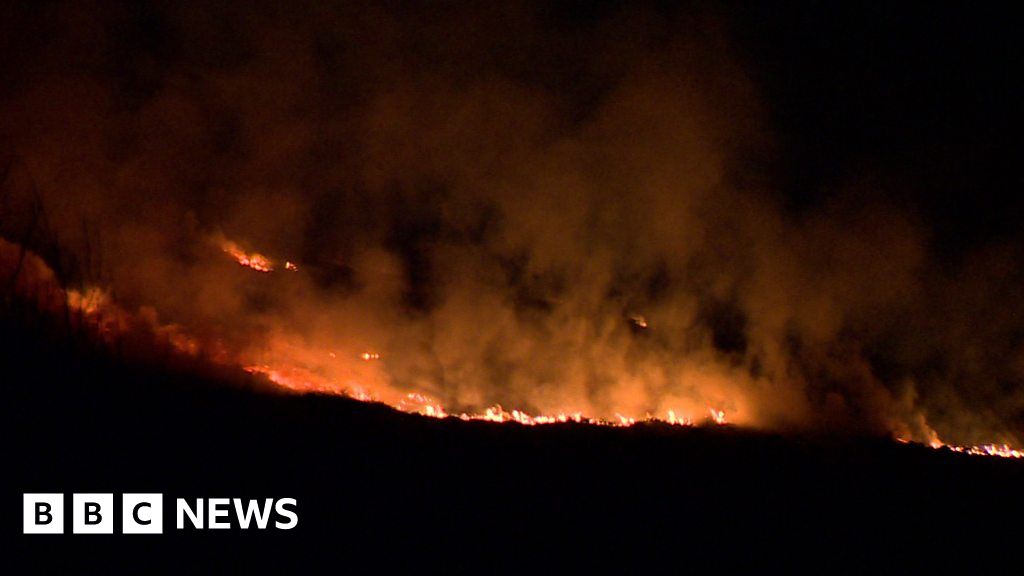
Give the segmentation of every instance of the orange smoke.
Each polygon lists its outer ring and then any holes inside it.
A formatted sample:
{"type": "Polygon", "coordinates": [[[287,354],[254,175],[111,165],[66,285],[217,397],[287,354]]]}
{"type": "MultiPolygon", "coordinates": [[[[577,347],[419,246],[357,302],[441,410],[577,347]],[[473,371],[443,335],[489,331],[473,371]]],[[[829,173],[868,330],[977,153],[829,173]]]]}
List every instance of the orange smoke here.
{"type": "MultiPolygon", "coordinates": [[[[617,412],[612,419],[590,417],[579,411],[564,410],[545,414],[532,414],[519,409],[507,409],[496,403],[479,411],[451,411],[430,394],[414,391],[400,392],[390,385],[383,371],[381,354],[373,351],[343,354],[299,347],[292,341],[279,340],[274,346],[269,363],[244,363],[257,354],[247,351],[206,353],[205,358],[224,363],[242,363],[246,372],[263,376],[281,388],[300,393],[318,393],[342,395],[359,401],[383,403],[398,411],[435,418],[457,418],[461,420],[519,424],[529,426],[573,423],[598,426],[629,427],[641,423],[656,423],[674,426],[692,426],[696,420],[694,416],[676,409],[668,409],[662,414],[631,415],[617,412]]],[[[79,315],[83,324],[102,340],[143,326],[179,353],[195,356],[215,346],[189,334],[182,326],[158,323],[153,308],[143,308],[133,315],[119,307],[106,291],[93,287],[81,291],[62,288],[45,262],[33,253],[0,239],[0,271],[13,280],[14,292],[23,297],[32,297],[41,308],[54,312],[63,306],[79,315]]],[[[1024,451],[1002,444],[967,446],[946,445],[936,438],[929,445],[971,455],[1023,458],[1024,451]]],[[[725,426],[728,418],[724,410],[708,405],[706,423],[725,426]]],[[[253,269],[262,272],[273,271],[269,261],[260,257],[257,261],[263,263],[253,269]]],[[[245,262],[254,263],[253,254],[247,254],[245,262]]],[[[238,246],[226,241],[221,245],[238,246]]]]}

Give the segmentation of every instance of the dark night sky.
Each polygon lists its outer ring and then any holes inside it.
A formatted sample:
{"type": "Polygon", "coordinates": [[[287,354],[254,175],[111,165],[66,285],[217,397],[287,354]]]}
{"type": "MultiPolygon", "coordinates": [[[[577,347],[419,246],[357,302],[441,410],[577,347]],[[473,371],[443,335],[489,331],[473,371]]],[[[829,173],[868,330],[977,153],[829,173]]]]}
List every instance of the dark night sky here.
{"type": "Polygon", "coordinates": [[[760,85],[765,88],[781,142],[781,178],[795,205],[816,202],[838,183],[864,169],[889,175],[885,192],[901,203],[908,203],[937,224],[938,240],[953,246],[1016,234],[1021,215],[1020,141],[1022,84],[1018,18],[992,5],[979,7],[953,3],[887,3],[869,6],[797,2],[782,6],[751,2],[740,17],[746,48],[760,85]]]}
{"type": "MultiPolygon", "coordinates": [[[[936,222],[941,240],[950,244],[981,242],[1015,234],[1022,213],[1020,160],[1021,103],[1024,91],[1022,52],[1019,43],[1020,17],[997,5],[969,6],[954,2],[847,3],[843,2],[568,2],[549,3],[552,34],[583,37],[609,20],[642,7],[656,13],[667,39],[693,11],[707,10],[722,21],[763,96],[776,146],[759,167],[773,178],[792,208],[817,205],[847,182],[868,172],[884,177],[885,194],[936,222]]],[[[573,67],[550,62],[535,74],[557,76],[554,82],[578,95],[577,106],[599,98],[603,82],[573,67]]]]}
{"type": "MultiPolygon", "coordinates": [[[[947,244],[974,243],[1015,234],[1022,209],[1019,168],[1022,86],[1019,42],[1020,18],[996,5],[970,7],[954,2],[910,2],[875,4],[819,2],[763,3],[566,1],[538,4],[544,35],[503,38],[494,59],[509,75],[525,77],[568,94],[569,115],[585,116],[621,71],[589,68],[584,60],[593,43],[615,44],[617,34],[628,38],[634,31],[609,25],[624,14],[648,12],[655,43],[671,37],[693,12],[710,13],[725,26],[746,70],[762,94],[775,147],[754,160],[793,208],[817,205],[851,179],[869,172],[884,180],[885,194],[900,204],[907,204],[937,225],[938,239],[947,244]]],[[[158,3],[138,2],[122,13],[114,32],[118,39],[107,63],[120,78],[127,99],[142,98],[157,87],[161,71],[183,56],[176,25],[163,18],[158,3]]],[[[5,8],[2,68],[7,91],[40,66],[38,58],[55,26],[46,3],[12,3],[5,8]]],[[[244,47],[229,41],[234,29],[244,24],[225,24],[226,43],[208,58],[225,61],[247,58],[244,47]]],[[[69,18],[91,18],[89,9],[83,8],[69,18]]]]}

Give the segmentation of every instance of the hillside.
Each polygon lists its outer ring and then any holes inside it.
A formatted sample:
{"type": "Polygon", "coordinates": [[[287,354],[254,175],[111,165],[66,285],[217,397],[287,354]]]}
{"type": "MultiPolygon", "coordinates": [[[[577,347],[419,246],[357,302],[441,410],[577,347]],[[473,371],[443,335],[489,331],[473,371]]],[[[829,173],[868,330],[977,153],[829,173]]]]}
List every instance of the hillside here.
{"type": "MultiPolygon", "coordinates": [[[[982,546],[990,558],[1015,538],[1012,527],[1024,508],[1019,488],[1024,480],[1024,462],[975,457],[875,438],[778,436],[724,426],[682,428],[651,424],[619,429],[572,424],[533,427],[420,417],[338,397],[284,394],[242,371],[203,372],[166,363],[120,361],[112,353],[13,329],[8,317],[2,357],[4,373],[5,500],[14,507],[22,492],[161,492],[166,497],[297,497],[300,522],[295,531],[172,531],[173,510],[164,510],[167,529],[162,537],[14,536],[12,553],[40,567],[57,565],[106,572],[112,564],[168,563],[185,568],[273,564],[354,568],[384,564],[396,570],[518,570],[562,560],[576,566],[649,565],[670,568],[828,562],[835,568],[883,562],[934,563],[936,549],[964,558],[982,546]]],[[[18,528],[18,514],[10,513],[7,528],[18,528]]]]}

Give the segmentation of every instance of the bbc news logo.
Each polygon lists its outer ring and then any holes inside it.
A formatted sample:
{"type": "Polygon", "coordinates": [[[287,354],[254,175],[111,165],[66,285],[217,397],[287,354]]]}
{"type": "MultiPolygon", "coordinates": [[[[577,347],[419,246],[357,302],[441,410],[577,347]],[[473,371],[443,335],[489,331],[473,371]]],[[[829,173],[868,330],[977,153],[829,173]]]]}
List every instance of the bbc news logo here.
{"type": "MultiPolygon", "coordinates": [[[[246,500],[238,498],[198,498],[194,499],[176,498],[175,503],[175,528],[182,531],[187,525],[194,529],[271,529],[292,530],[298,524],[297,501],[293,498],[246,500]]],[[[72,494],[71,527],[73,534],[114,534],[114,494],[94,493],[72,494]]],[[[162,534],[164,526],[163,515],[163,495],[158,493],[124,493],[121,498],[121,534],[162,534]]],[[[23,534],[63,534],[65,528],[64,497],[63,493],[25,493],[23,497],[23,534]]]]}

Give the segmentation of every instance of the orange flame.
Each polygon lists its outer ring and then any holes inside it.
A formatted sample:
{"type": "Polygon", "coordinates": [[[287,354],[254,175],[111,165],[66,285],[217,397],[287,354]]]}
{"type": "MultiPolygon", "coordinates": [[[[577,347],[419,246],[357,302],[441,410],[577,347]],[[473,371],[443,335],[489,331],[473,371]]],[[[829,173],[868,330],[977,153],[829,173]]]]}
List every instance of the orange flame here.
{"type": "MultiPolygon", "coordinates": [[[[275,271],[275,264],[272,259],[258,252],[248,252],[242,248],[239,244],[226,238],[222,235],[218,234],[214,238],[215,243],[218,244],[222,251],[230,255],[240,265],[262,273],[268,273],[275,271]]],[[[298,267],[293,261],[284,261],[284,269],[293,272],[298,272],[298,267]]]]}
{"type": "Polygon", "coordinates": [[[727,423],[724,411],[719,410],[709,407],[709,410],[711,418],[716,424],[723,425],[727,423]]]}
{"type": "MultiPolygon", "coordinates": [[[[691,416],[678,413],[675,409],[668,409],[663,417],[647,414],[642,418],[617,413],[612,420],[588,417],[579,412],[558,412],[551,414],[531,414],[518,409],[507,410],[497,403],[481,412],[452,413],[434,398],[419,392],[377,394],[357,377],[346,380],[343,385],[324,376],[320,373],[297,366],[273,366],[266,364],[256,364],[244,368],[250,373],[263,375],[274,384],[298,392],[315,392],[341,395],[363,402],[381,402],[401,412],[442,419],[455,418],[465,421],[481,421],[497,423],[515,423],[527,426],[573,423],[593,426],[630,427],[642,423],[656,423],[674,426],[692,427],[695,421],[691,416]]],[[[927,445],[934,449],[943,449],[974,456],[990,456],[1008,458],[1024,458],[1024,450],[1014,448],[1006,444],[992,444],[961,446],[945,444],[936,437],[927,445]]],[[[266,273],[275,270],[273,261],[257,252],[247,253],[235,243],[221,237],[219,243],[222,250],[234,257],[239,264],[260,272],[266,273]]],[[[106,292],[89,290],[82,293],[68,292],[69,305],[90,315],[108,304],[106,292]]],[[[178,327],[173,327],[171,342],[177,349],[195,354],[199,342],[182,333],[178,327]]],[[[707,406],[709,417],[705,421],[717,426],[727,425],[728,421],[725,411],[712,406],[707,406]]],[[[379,352],[368,350],[355,355],[365,363],[383,359],[379,352]]],[[[648,320],[640,315],[633,315],[629,318],[637,328],[649,329],[648,320]]],[[[292,261],[284,261],[284,269],[295,272],[299,269],[292,261]]],[[[327,350],[326,355],[336,361],[340,354],[327,350]]]]}
{"type": "MultiPolygon", "coordinates": [[[[268,365],[255,365],[245,368],[248,372],[262,375],[281,387],[300,392],[314,392],[340,395],[361,401],[382,403],[400,412],[441,419],[454,418],[465,421],[478,421],[502,424],[515,423],[526,426],[547,425],[572,423],[585,425],[609,427],[631,427],[641,423],[651,423],[674,426],[689,427],[694,426],[694,420],[687,416],[680,416],[674,409],[667,410],[664,417],[647,414],[642,419],[618,413],[613,420],[588,417],[580,412],[563,412],[534,415],[518,409],[507,410],[500,405],[491,406],[480,412],[452,413],[436,400],[425,394],[412,392],[390,399],[380,397],[356,382],[348,382],[346,386],[338,386],[318,375],[298,368],[275,368],[268,365]]],[[[1024,451],[1005,444],[991,444],[968,446],[949,445],[935,439],[928,446],[935,449],[943,449],[974,456],[990,456],[1006,458],[1024,458],[1024,451]]],[[[709,406],[707,422],[720,426],[728,425],[726,411],[709,406]]],[[[367,361],[379,359],[381,354],[373,352],[365,352],[358,355],[360,359],[367,361]]],[[[901,443],[912,443],[905,439],[897,438],[901,443]]],[[[336,358],[337,354],[330,352],[329,357],[336,358]]]]}
{"type": "Polygon", "coordinates": [[[274,270],[273,265],[270,259],[258,253],[248,253],[243,250],[235,243],[225,239],[221,244],[221,248],[224,252],[229,254],[241,265],[257,271],[266,273],[274,270]]]}
{"type": "MultiPolygon", "coordinates": [[[[343,385],[299,365],[272,365],[263,363],[245,366],[247,372],[261,375],[280,387],[301,393],[314,392],[341,395],[363,402],[381,402],[399,411],[434,418],[456,418],[466,421],[482,421],[498,423],[516,423],[527,426],[572,423],[597,426],[628,427],[641,423],[657,423],[674,426],[692,426],[694,421],[690,416],[681,416],[673,409],[667,410],[664,418],[648,414],[641,419],[618,413],[613,421],[588,417],[579,412],[562,412],[534,415],[518,409],[508,410],[497,404],[481,412],[452,414],[440,403],[426,394],[411,392],[380,397],[357,378],[348,379],[343,385]]],[[[159,323],[153,310],[141,309],[137,314],[130,314],[114,303],[106,291],[90,286],[80,291],[70,289],[66,290],[50,282],[48,295],[57,301],[92,321],[91,326],[100,338],[117,331],[120,326],[140,321],[165,338],[172,347],[185,354],[195,355],[203,348],[217,350],[217,346],[212,346],[189,334],[181,326],[159,323]]],[[[934,438],[927,446],[973,456],[986,456],[1008,458],[1024,458],[1024,451],[1005,444],[989,444],[966,446],[951,445],[934,438]]],[[[264,256],[242,252],[235,243],[223,240],[222,249],[236,258],[240,264],[261,272],[273,271],[272,262],[264,256]]],[[[53,274],[45,264],[33,255],[28,261],[36,278],[52,278],[53,274]]],[[[709,422],[719,425],[727,425],[726,412],[708,405],[709,422]]],[[[0,256],[16,254],[18,249],[0,239],[0,256]]],[[[381,360],[380,352],[364,351],[357,356],[364,361],[381,360]]],[[[219,352],[209,358],[223,362],[235,362],[238,358],[219,352]]],[[[326,352],[330,358],[337,359],[338,353],[326,352]]],[[[910,441],[898,438],[902,443],[910,441]]]]}
{"type": "MultiPolygon", "coordinates": [[[[478,412],[453,413],[429,395],[418,392],[397,393],[391,390],[379,391],[363,382],[360,374],[371,375],[373,369],[367,364],[363,370],[352,370],[343,383],[324,376],[321,370],[304,368],[301,362],[280,364],[263,363],[248,365],[244,368],[247,372],[260,375],[280,387],[300,393],[310,392],[340,395],[364,402],[379,402],[401,412],[439,419],[456,418],[460,420],[518,424],[528,426],[574,423],[584,425],[615,427],[631,427],[643,422],[686,427],[694,426],[694,418],[669,408],[663,416],[647,414],[643,418],[617,413],[612,420],[589,417],[580,412],[557,412],[550,414],[531,414],[519,409],[508,410],[497,404],[478,412]]],[[[81,291],[54,288],[54,292],[60,292],[68,307],[95,321],[93,325],[101,336],[116,329],[116,325],[129,323],[129,314],[118,307],[106,291],[89,287],[81,291]]],[[[185,354],[194,355],[210,344],[190,335],[181,326],[160,324],[156,319],[154,310],[149,309],[151,318],[141,312],[136,315],[164,338],[172,347],[185,354]]],[[[990,444],[963,446],[945,444],[936,437],[926,446],[974,456],[986,456],[1008,458],[1024,458],[1024,451],[1005,444],[990,444]]],[[[258,253],[245,253],[235,243],[225,240],[221,244],[222,249],[233,256],[240,264],[261,272],[273,271],[273,262],[258,253]]],[[[707,406],[709,417],[704,420],[719,427],[728,423],[725,411],[712,406],[707,406]]],[[[351,356],[366,362],[382,360],[382,354],[368,350],[351,356]]],[[[217,361],[236,362],[239,357],[226,354],[216,354],[217,361]]],[[[333,351],[324,351],[324,355],[334,360],[347,355],[333,351]]],[[[286,262],[286,270],[297,270],[294,264],[286,262]]],[[[900,442],[909,443],[906,439],[897,438],[900,442]]]]}

